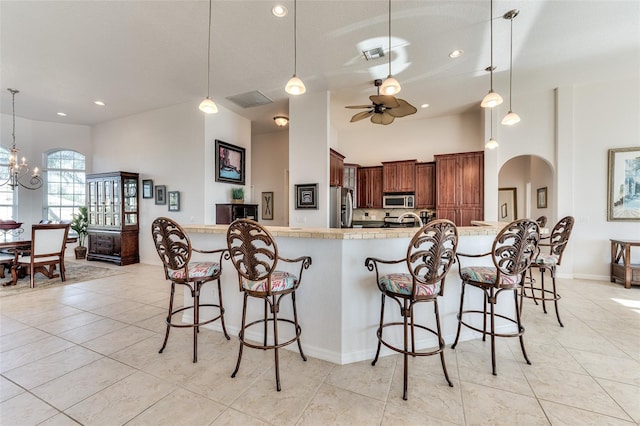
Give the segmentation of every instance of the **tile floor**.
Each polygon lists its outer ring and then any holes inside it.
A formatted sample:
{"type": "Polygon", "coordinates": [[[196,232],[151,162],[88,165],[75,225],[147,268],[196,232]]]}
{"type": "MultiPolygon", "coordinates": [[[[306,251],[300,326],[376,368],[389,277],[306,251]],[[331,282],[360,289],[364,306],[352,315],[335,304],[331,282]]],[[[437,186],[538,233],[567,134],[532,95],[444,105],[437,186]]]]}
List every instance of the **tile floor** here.
{"type": "Polygon", "coordinates": [[[165,353],[159,354],[169,287],[156,285],[163,272],[160,267],[140,264],[124,267],[126,274],[0,299],[0,422],[3,426],[50,425],[289,425],[347,424],[352,425],[423,424],[495,425],[570,424],[639,424],[640,412],[640,288],[625,289],[620,285],[601,281],[559,280],[564,328],[558,326],[552,310],[547,316],[529,300],[525,306],[526,345],[533,365],[524,364],[517,339],[498,340],[498,377],[491,376],[489,342],[469,341],[445,352],[454,387],[446,386],[437,356],[410,360],[409,401],[402,401],[402,359],[398,356],[385,357],[373,368],[368,361],[342,366],[311,358],[304,364],[295,352],[281,351],[283,391],[275,392],[272,368],[262,372],[260,363],[272,364],[272,352],[246,350],[240,374],[234,379],[229,378],[237,357],[237,341],[228,342],[216,331],[201,330],[198,364],[190,362],[191,333],[174,329],[165,353]]]}

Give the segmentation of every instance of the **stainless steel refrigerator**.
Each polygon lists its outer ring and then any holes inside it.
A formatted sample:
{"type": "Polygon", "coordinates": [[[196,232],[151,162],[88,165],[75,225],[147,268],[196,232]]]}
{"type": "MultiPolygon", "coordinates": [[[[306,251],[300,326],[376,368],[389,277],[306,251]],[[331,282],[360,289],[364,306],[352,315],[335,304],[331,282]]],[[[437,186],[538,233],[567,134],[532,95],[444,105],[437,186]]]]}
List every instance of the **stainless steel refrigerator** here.
{"type": "Polygon", "coordinates": [[[330,201],[330,228],[352,228],[353,210],[353,194],[351,190],[346,188],[332,186],[330,189],[330,193],[329,197],[330,201]]]}

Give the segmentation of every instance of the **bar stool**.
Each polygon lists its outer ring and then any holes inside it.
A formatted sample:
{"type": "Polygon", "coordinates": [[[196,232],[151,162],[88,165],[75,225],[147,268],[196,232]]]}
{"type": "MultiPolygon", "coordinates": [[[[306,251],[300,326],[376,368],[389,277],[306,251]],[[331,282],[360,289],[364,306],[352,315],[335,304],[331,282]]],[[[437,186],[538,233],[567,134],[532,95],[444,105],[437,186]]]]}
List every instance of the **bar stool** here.
{"type": "Polygon", "coordinates": [[[220,319],[224,336],[230,341],[230,338],[226,330],[224,319],[224,311],[220,279],[222,268],[221,261],[227,249],[205,250],[200,250],[193,248],[189,238],[180,225],[171,219],[164,217],[159,217],[153,221],[151,229],[153,238],[157,252],[164,266],[165,278],[171,281],[171,292],[168,313],[166,320],[167,325],[164,341],[159,353],[163,352],[167,344],[171,327],[184,328],[193,328],[193,362],[197,363],[197,338],[199,331],[199,327],[220,319]],[[201,288],[206,282],[217,281],[219,304],[204,304],[200,303],[201,288]],[[188,288],[193,299],[193,305],[175,309],[173,307],[176,284],[184,286],[188,288]],[[190,262],[192,252],[211,254],[219,254],[219,260],[215,262],[190,262]],[[186,310],[193,310],[194,319],[192,323],[188,324],[172,322],[172,317],[186,310]],[[218,308],[218,315],[206,320],[200,320],[200,310],[204,307],[213,307],[218,308]]]}
{"type": "MultiPolygon", "coordinates": [[[[563,324],[560,318],[558,308],[558,300],[562,297],[557,293],[555,277],[556,267],[561,264],[562,256],[571,234],[575,219],[571,216],[566,216],[559,221],[554,227],[549,237],[542,237],[542,241],[548,240],[548,243],[539,243],[539,247],[549,247],[549,253],[539,253],[535,260],[530,267],[530,275],[530,279],[524,283],[521,293],[521,297],[533,299],[536,304],[541,301],[544,313],[547,313],[545,301],[554,301],[557,320],[562,328],[563,324]],[[541,274],[541,278],[540,287],[537,286],[531,275],[532,268],[538,268],[541,274]],[[544,275],[548,268],[552,279],[552,290],[545,289],[544,275]],[[531,290],[531,295],[526,294],[526,290],[531,290]]],[[[522,309],[522,299],[519,307],[522,309]]]]}
{"type": "Polygon", "coordinates": [[[307,361],[300,342],[301,328],[298,322],[295,293],[300,284],[303,272],[310,267],[312,260],[310,256],[304,256],[293,259],[284,258],[279,256],[277,245],[269,231],[253,220],[245,219],[238,219],[231,223],[227,232],[227,244],[231,260],[238,273],[239,289],[244,294],[243,303],[242,323],[239,335],[240,344],[237,365],[231,376],[235,377],[239,370],[244,346],[264,350],[273,349],[275,356],[276,391],[281,391],[279,368],[279,349],[296,341],[302,360],[307,361]],[[264,300],[264,318],[246,324],[246,318],[248,296],[264,300]],[[293,320],[278,317],[282,297],[291,294],[293,310],[293,320]],[[249,342],[245,337],[246,332],[251,326],[263,324],[263,344],[249,342]],[[288,323],[293,325],[295,336],[284,342],[280,342],[278,336],[278,323],[288,323]],[[300,265],[298,276],[289,272],[276,270],[279,261],[300,265]],[[273,344],[268,344],[268,322],[273,323],[273,344]],[[271,317],[267,316],[270,311],[271,317]]]}
{"type": "Polygon", "coordinates": [[[461,297],[456,337],[452,346],[454,350],[458,342],[462,325],[481,333],[484,342],[488,333],[491,337],[492,374],[496,376],[495,337],[519,337],[521,348],[527,364],[532,364],[527,356],[523,339],[524,328],[521,322],[518,293],[524,282],[526,271],[537,253],[540,236],[537,223],[528,219],[521,219],[510,223],[500,231],[494,240],[491,252],[476,255],[457,253],[460,277],[462,281],[461,297]],[[467,284],[480,289],[484,292],[484,310],[463,310],[465,291],[467,284]],[[513,291],[515,308],[515,318],[510,318],[505,315],[495,313],[495,307],[499,295],[506,291],[513,291]],[[490,255],[494,266],[463,266],[460,257],[478,258],[490,255]],[[517,325],[517,330],[512,333],[498,333],[495,329],[495,320],[496,316],[517,325]],[[463,319],[470,314],[482,314],[483,322],[483,329],[478,328],[463,319]],[[487,315],[490,319],[490,330],[487,332],[487,315]],[[487,313],[487,301],[491,310],[487,313]]]}
{"type": "Polygon", "coordinates": [[[381,293],[380,324],[376,332],[378,340],[377,352],[371,365],[375,365],[379,357],[381,344],[404,355],[403,399],[407,401],[408,356],[426,356],[439,354],[444,374],[449,386],[453,386],[447,372],[444,355],[445,345],[441,330],[437,298],[443,295],[445,278],[455,259],[458,240],[457,229],[453,222],[446,220],[436,220],[422,227],[413,237],[407,249],[406,258],[395,260],[384,260],[370,257],[365,260],[365,266],[376,273],[376,282],[381,293]],[[414,317],[414,306],[422,302],[433,302],[436,325],[436,330],[423,325],[415,324],[414,317]],[[415,351],[415,327],[433,333],[438,339],[438,348],[427,351],[415,351]],[[384,323],[385,300],[387,296],[398,303],[403,322],[384,323]],[[396,347],[383,339],[383,328],[403,325],[403,348],[396,347]],[[393,273],[383,275],[380,271],[382,265],[400,264],[405,263],[409,273],[393,273]],[[412,343],[409,350],[409,339],[412,343]]]}

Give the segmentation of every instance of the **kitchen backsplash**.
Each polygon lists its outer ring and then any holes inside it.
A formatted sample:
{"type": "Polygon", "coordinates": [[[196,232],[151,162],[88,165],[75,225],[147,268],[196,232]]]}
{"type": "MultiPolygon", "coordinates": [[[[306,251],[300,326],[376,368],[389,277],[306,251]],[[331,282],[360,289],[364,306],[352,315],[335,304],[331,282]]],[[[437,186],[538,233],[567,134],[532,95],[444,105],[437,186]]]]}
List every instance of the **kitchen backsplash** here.
{"type": "Polygon", "coordinates": [[[425,209],[362,209],[358,208],[353,210],[353,221],[383,221],[386,216],[397,217],[406,212],[413,212],[418,215],[423,211],[428,211],[430,215],[435,215],[435,210],[425,209]]]}

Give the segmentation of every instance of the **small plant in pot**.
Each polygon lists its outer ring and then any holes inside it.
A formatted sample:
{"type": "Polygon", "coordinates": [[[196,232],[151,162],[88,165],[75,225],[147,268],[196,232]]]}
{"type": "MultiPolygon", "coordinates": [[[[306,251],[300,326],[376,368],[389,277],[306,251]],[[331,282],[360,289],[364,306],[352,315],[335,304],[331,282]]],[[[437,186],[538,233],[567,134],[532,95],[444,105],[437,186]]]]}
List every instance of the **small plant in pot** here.
{"type": "Polygon", "coordinates": [[[240,187],[235,187],[237,188],[232,188],[232,203],[236,203],[240,204],[244,202],[244,188],[240,187]]]}
{"type": "Polygon", "coordinates": [[[85,259],[87,252],[87,248],[85,245],[85,241],[88,234],[88,210],[86,206],[81,206],[83,207],[79,207],[79,213],[74,215],[73,219],[69,227],[78,234],[78,245],[75,249],[75,253],[76,259],[85,259]]]}

